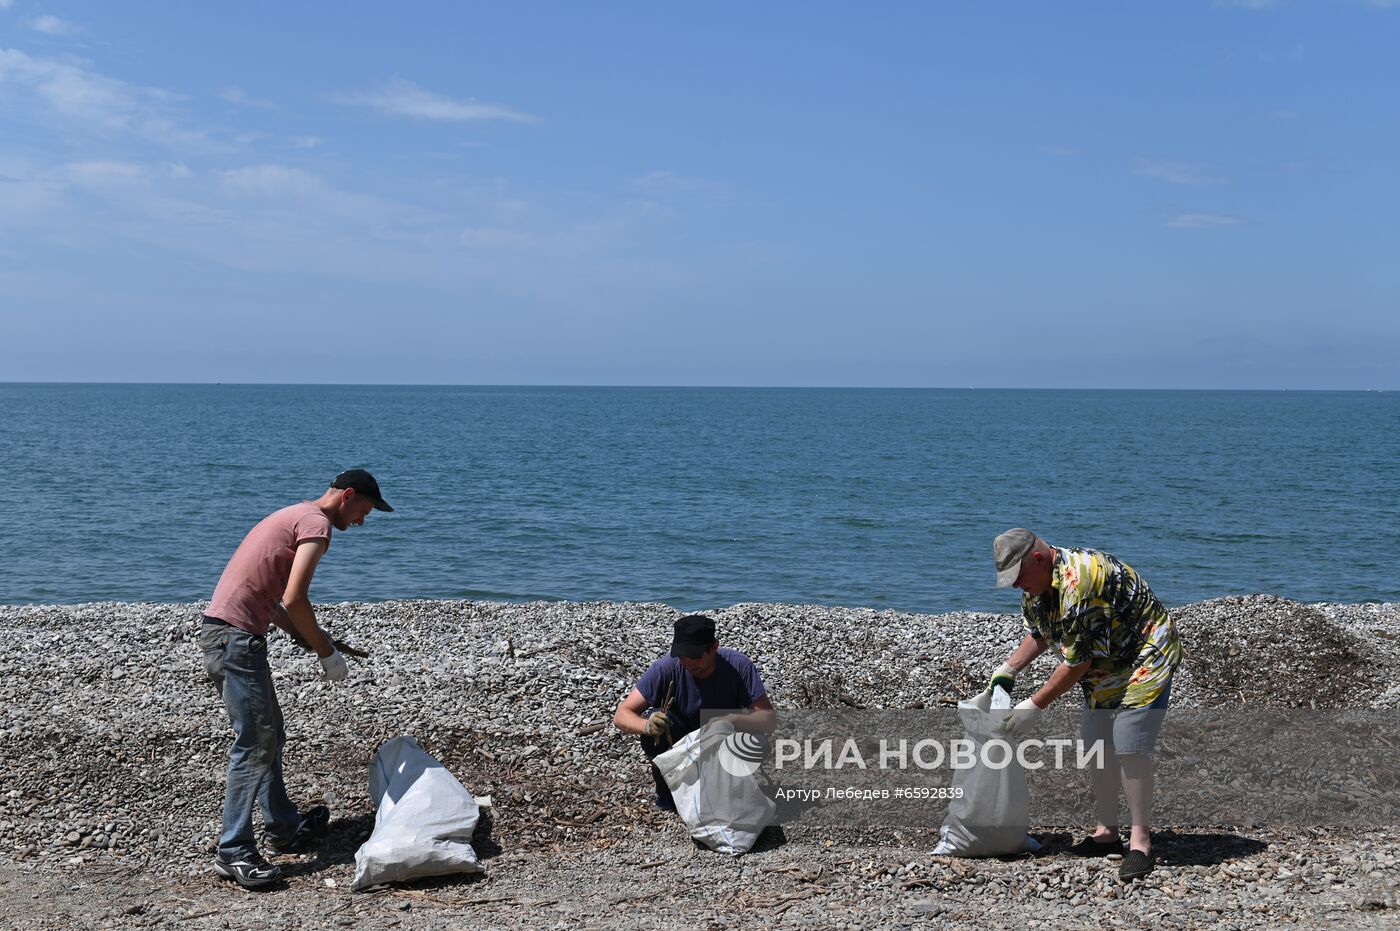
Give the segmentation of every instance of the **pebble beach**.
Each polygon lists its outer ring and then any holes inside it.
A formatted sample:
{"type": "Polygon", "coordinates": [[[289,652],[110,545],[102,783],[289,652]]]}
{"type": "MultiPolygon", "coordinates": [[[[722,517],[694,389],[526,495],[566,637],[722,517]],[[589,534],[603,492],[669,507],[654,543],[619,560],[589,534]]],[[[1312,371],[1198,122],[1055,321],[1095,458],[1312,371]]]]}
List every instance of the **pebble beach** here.
{"type": "MultiPolygon", "coordinates": [[[[650,660],[666,651],[675,610],[660,604],[400,601],[317,606],[322,626],[369,654],[342,684],[321,682],[314,658],[274,631],[268,650],[288,729],[288,791],[304,806],[318,800],[332,807],[330,831],[315,853],[275,858],[290,877],[285,887],[253,893],[216,879],[210,871],[227,762],[227,719],[203,672],[197,642],[201,604],[104,604],[0,607],[0,922],[15,928],[189,927],[193,928],[530,926],[579,928],[742,927],[1138,928],[1393,927],[1400,925],[1400,831],[1394,825],[1336,828],[1183,823],[1155,826],[1158,869],[1139,884],[1120,884],[1113,861],[1075,859],[1063,853],[1085,825],[1031,825],[1044,847],[1037,856],[973,861],[934,857],[938,823],[861,832],[798,824],[770,830],[751,854],[734,859],[696,848],[675,816],[656,811],[636,742],[611,728],[610,715],[650,660]],[[492,799],[474,840],[485,872],[351,893],[354,852],[374,827],[365,766],[383,739],[411,733],[476,795],[492,799]]],[[[748,652],[760,668],[777,709],[893,709],[948,705],[976,691],[1021,635],[1018,616],[973,612],[933,615],[780,604],[741,604],[714,611],[722,644],[748,652]]],[[[1300,604],[1264,594],[1199,602],[1172,610],[1188,653],[1173,689],[1173,706],[1211,708],[1245,701],[1277,708],[1360,708],[1400,712],[1400,604],[1300,604]]],[[[1028,675],[1039,680],[1052,668],[1043,657],[1028,675]]]]}

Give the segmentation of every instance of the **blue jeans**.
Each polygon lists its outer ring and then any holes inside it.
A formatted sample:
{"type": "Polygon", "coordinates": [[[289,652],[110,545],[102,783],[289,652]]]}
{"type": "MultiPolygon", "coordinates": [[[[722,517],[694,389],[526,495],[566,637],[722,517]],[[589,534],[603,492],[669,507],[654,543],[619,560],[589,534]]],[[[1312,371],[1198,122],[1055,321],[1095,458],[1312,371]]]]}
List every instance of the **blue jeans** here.
{"type": "Polygon", "coordinates": [[[282,772],[282,752],[285,741],[283,716],[277,700],[268,663],[266,639],[206,616],[201,629],[200,640],[206,672],[225,703],[234,732],[224,802],[223,827],[219,842],[219,855],[234,860],[257,852],[252,819],[255,802],[262,810],[265,830],[272,838],[290,840],[300,825],[302,816],[287,794],[282,772]]]}

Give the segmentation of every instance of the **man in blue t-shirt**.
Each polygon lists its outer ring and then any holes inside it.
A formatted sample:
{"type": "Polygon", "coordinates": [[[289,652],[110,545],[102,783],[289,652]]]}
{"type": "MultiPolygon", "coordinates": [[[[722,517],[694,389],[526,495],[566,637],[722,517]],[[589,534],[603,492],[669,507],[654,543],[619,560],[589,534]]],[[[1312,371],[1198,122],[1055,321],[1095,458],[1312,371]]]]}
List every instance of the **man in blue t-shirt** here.
{"type": "MultiPolygon", "coordinates": [[[[676,620],[670,654],[654,661],[615,712],[614,723],[623,732],[640,736],[643,751],[650,761],[687,734],[714,719],[725,716],[738,730],[769,734],[776,728],[776,715],[755,665],[743,652],[718,646],[713,619],[702,615],[688,615],[676,620]]],[[[671,793],[655,764],[650,767],[656,790],[658,808],[675,811],[671,793]]]]}

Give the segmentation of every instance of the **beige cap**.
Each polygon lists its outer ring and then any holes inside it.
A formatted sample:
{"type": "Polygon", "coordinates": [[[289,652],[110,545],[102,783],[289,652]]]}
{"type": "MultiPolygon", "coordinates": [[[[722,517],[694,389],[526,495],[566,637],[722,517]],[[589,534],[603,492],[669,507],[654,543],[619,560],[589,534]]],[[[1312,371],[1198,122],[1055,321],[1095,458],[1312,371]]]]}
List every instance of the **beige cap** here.
{"type": "Polygon", "coordinates": [[[1036,549],[1049,550],[1049,544],[1032,532],[1024,528],[1013,528],[997,536],[994,542],[994,555],[997,569],[996,588],[1004,588],[1012,586],[1018,577],[1022,560],[1036,549]]]}

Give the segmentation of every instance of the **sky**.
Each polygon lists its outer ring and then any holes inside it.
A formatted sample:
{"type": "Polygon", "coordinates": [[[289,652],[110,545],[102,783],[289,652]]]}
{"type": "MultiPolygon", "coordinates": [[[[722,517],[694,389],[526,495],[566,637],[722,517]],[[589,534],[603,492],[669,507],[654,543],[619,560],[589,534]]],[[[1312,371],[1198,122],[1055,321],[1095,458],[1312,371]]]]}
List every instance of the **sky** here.
{"type": "Polygon", "coordinates": [[[0,1],[0,381],[1400,389],[1400,0],[1096,3],[244,3],[0,1]]]}

